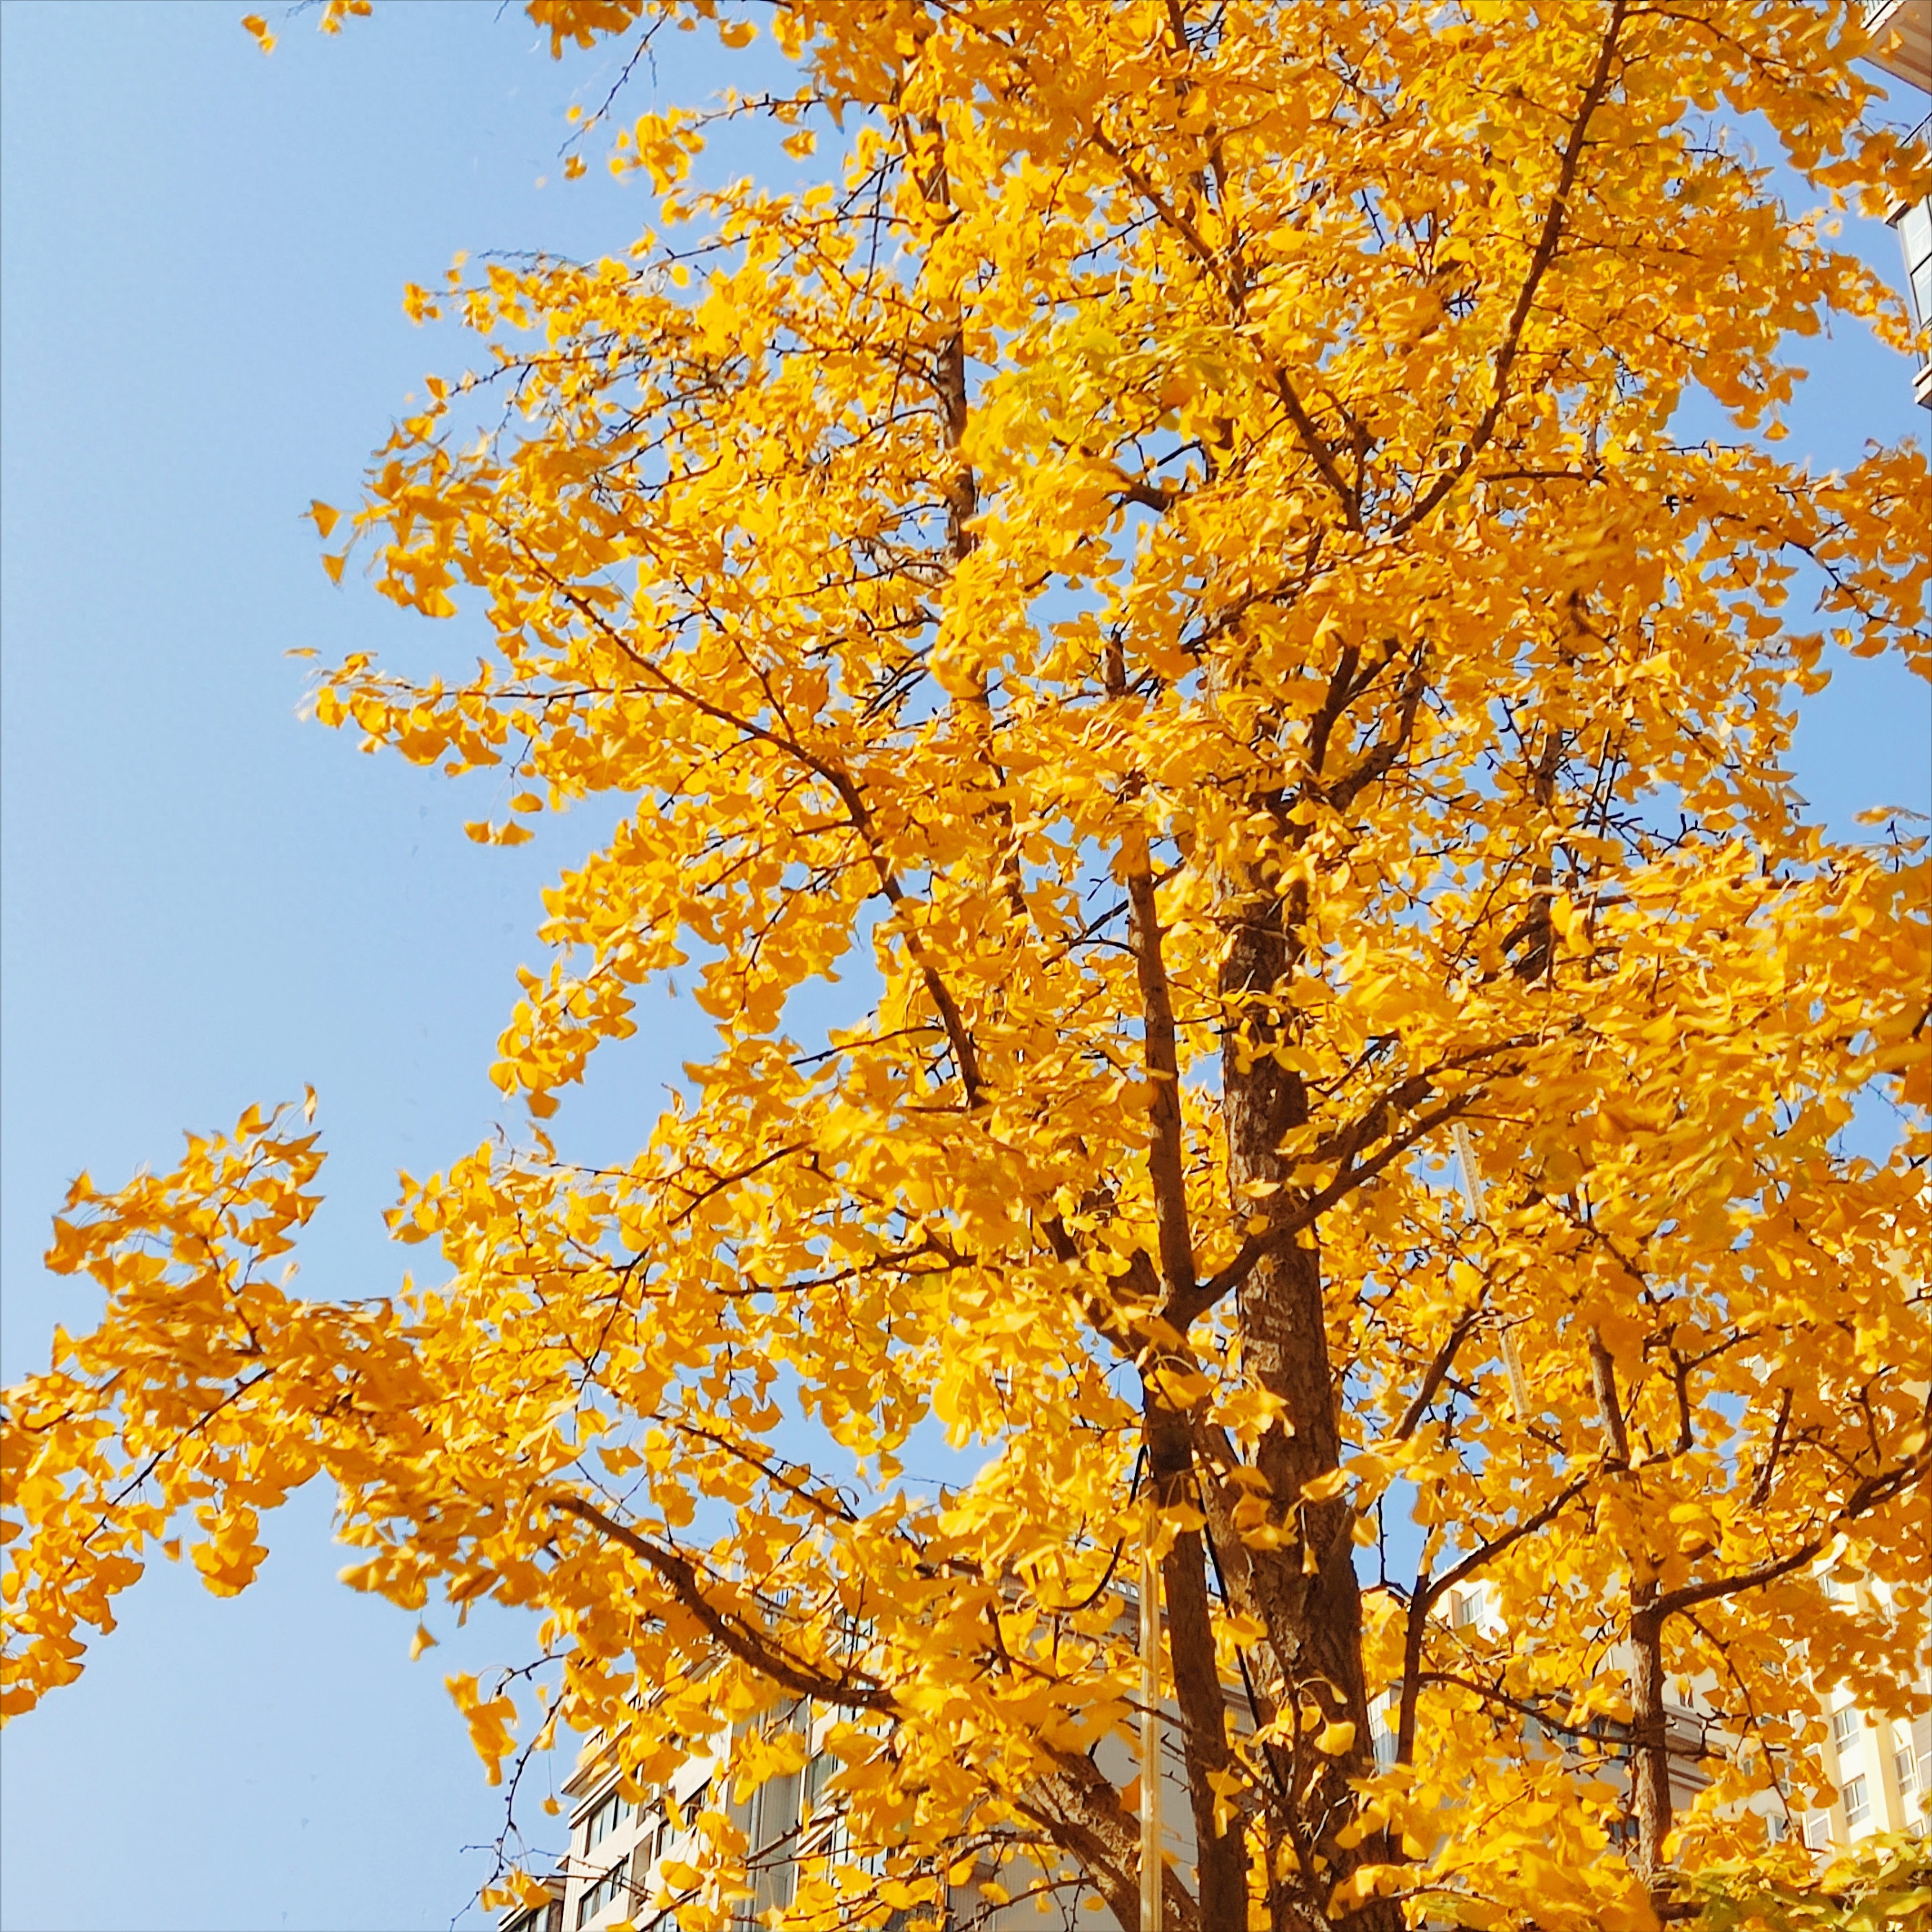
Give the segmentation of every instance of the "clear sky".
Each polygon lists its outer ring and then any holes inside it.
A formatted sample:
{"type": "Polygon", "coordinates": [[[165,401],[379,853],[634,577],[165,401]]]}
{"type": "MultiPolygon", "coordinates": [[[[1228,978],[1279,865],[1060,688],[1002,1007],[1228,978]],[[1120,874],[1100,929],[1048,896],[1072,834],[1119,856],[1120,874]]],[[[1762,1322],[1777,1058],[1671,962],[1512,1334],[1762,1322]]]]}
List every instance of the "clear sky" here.
{"type": "MultiPolygon", "coordinates": [[[[385,1],[336,41],[318,41],[298,17],[266,62],[236,24],[242,0],[0,4],[0,368],[5,433],[0,452],[0,1130],[1,1374],[44,1367],[51,1323],[90,1319],[88,1295],[40,1272],[49,1216],[83,1166],[105,1185],[172,1157],[182,1128],[226,1126],[246,1104],[321,1090],[329,1200],[303,1245],[304,1286],[317,1294],[381,1292],[401,1271],[379,1222],[398,1167],[424,1172],[472,1148],[500,1118],[486,1071],[550,871],[591,842],[602,821],[568,819],[519,850],[476,848],[460,828],[502,800],[381,759],[296,718],[304,672],[284,651],[374,648],[412,664],[464,663],[472,615],[438,628],[394,612],[355,577],[332,589],[302,512],[310,498],[352,501],[361,462],[424,371],[464,359],[402,316],[403,283],[434,281],[458,249],[619,252],[644,219],[642,198],[601,174],[565,185],[557,158],[569,100],[602,98],[596,56],[555,67],[518,8],[385,1]]],[[[75,1684],[4,1733],[0,1922],[11,1932],[399,1929],[464,1923],[501,1815],[441,1685],[444,1671],[520,1660],[529,1639],[505,1616],[428,1619],[442,1643],[412,1665],[410,1616],[340,1588],[320,1493],[267,1522],[273,1556],[254,1590],[225,1602],[158,1562],[75,1684]]],[[[1801,746],[1800,784],[1834,823],[1877,802],[1932,811],[1932,701],[1894,667],[1850,664],[1810,712],[1801,746]]],[[[1793,438],[1826,468],[1850,460],[1865,440],[1925,433],[1904,364],[1856,332],[1814,345],[1793,438]]],[[[634,1148],[693,1040],[691,1003],[661,999],[560,1123],[574,1151],[634,1148]]],[[[635,100],[690,99],[723,83],[713,45],[674,36],[635,100]]],[[[1896,278],[1894,238],[1874,225],[1851,238],[1896,278]]]]}

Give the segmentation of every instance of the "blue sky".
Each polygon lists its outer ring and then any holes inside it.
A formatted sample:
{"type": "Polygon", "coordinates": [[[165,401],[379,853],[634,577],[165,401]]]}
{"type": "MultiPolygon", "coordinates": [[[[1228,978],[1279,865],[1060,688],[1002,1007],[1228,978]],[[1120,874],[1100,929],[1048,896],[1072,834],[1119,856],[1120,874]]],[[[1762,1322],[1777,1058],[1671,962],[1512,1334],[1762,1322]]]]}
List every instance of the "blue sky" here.
{"type": "MultiPolygon", "coordinates": [[[[515,851],[471,845],[460,825],[502,804],[490,780],[455,787],[297,721],[304,648],[461,662],[464,640],[396,613],[355,578],[332,590],[302,512],[311,497],[351,501],[362,460],[425,370],[460,358],[404,319],[402,284],[434,280],[458,249],[620,250],[644,218],[642,197],[600,173],[565,186],[557,158],[569,101],[602,98],[598,56],[556,67],[519,9],[384,2],[336,41],[319,41],[298,19],[266,62],[237,25],[241,3],[7,1],[0,12],[0,218],[4,222],[0,890],[2,1374],[42,1367],[51,1323],[88,1318],[85,1293],[40,1273],[48,1217],[82,1166],[106,1184],[172,1156],[182,1128],[224,1126],[248,1102],[321,1089],[330,1197],[302,1251],[311,1292],[380,1292],[400,1271],[379,1222],[398,1167],[423,1172],[473,1147],[500,1117],[486,1072],[548,873],[599,829],[580,816],[515,851]]],[[[225,1603],[158,1563],[76,1684],[4,1734],[0,1922],[18,1932],[434,1927],[462,1922],[500,1815],[441,1684],[445,1670],[519,1659],[525,1640],[506,1617],[478,1618],[412,1665],[406,1614],[340,1588],[319,1493],[269,1522],[273,1556],[255,1590],[225,1603]]],[[[1811,709],[1800,746],[1800,784],[1834,823],[1876,802],[1932,810],[1932,701],[1895,667],[1851,664],[1811,709]]],[[[1852,459],[1864,440],[1924,433],[1903,364],[1856,332],[1814,345],[1792,440],[1826,467],[1852,459]]],[[[659,999],[562,1123],[582,1151],[635,1145],[694,1040],[692,1004],[659,999]]],[[[712,44],[672,36],[634,98],[691,99],[722,83],[712,44]]],[[[1869,225],[1852,238],[1895,278],[1894,238],[1869,225]]]]}

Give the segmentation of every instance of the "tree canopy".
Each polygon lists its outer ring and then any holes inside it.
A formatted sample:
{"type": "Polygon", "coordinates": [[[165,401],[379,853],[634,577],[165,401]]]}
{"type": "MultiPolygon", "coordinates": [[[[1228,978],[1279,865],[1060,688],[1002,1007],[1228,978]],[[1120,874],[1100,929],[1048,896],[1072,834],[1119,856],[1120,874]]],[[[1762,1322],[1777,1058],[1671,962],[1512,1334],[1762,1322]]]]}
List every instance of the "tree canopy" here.
{"type": "MultiPolygon", "coordinates": [[[[845,1852],[802,1875],[786,1926],[874,1925],[1015,1858],[1138,1921],[1135,1802],[1095,1749],[1135,1724],[1139,1670],[1121,1592],[1151,1549],[1197,1856],[1162,1881],[1170,1928],[1651,1927],[1700,1873],[1802,1874],[1763,1810],[1817,1787],[1826,1687],[1904,1719],[1928,1639],[1928,860],[1909,826],[1838,839],[1810,820],[1785,768],[1798,704],[1840,652],[1901,654],[1928,675],[1924,453],[1887,447],[1831,476],[1780,457],[1791,340],[1855,316],[1908,346],[1900,307],[1743,139],[1746,124],[1828,209],[1924,192],[1924,162],[1863,122],[1858,5],[1801,0],[529,0],[557,52],[676,27],[778,40],[788,83],[630,118],[622,91],[580,117],[580,149],[650,178],[656,228],[601,259],[460,262],[412,310],[460,320],[484,347],[390,435],[352,511],[315,506],[328,566],[432,618],[480,610],[491,654],[422,682],[357,653],[319,678],[316,715],[424,766],[502,768],[516,788],[488,842],[597,794],[626,801],[614,836],[554,884],[494,1073],[531,1127],[401,1186],[393,1232],[442,1256],[437,1279],[377,1299],[298,1299],[275,1270],[318,1200],[316,1134],[264,1109],[118,1190],[75,1184],[50,1260],[106,1290],[100,1322],[7,1396],[8,1711],[66,1681],[157,1544],[236,1592],[261,1560],[260,1516],[310,1479],[334,1484],[354,1583],[410,1608],[490,1598],[539,1613],[545,1709],[452,1678],[490,1775],[556,1726],[608,1731],[635,1786],[661,1782],[735,1716],[740,1786],[797,1762],[799,1700],[836,1708],[845,1852]],[[633,1160],[592,1170],[560,1154],[542,1123],[674,970],[688,974],[712,1036],[633,1160]],[[780,122],[802,186],[700,174],[706,136],[740,120],[780,122]],[[1696,1800],[1674,1802],[1666,1702],[1698,1690],[1696,1800]],[[902,1455],[929,1420],[961,1454],[956,1486],[911,1481],[902,1455]],[[812,1027],[812,982],[844,976],[848,1018],[812,1027]],[[1681,428],[1694,392],[1731,425],[1723,440],[1681,428]],[[1369,1703],[1389,1692],[1394,1754],[1377,1763],[1369,1703]]],[[[745,1846],[716,1810],[682,1923],[726,1923],[745,1846]]]]}

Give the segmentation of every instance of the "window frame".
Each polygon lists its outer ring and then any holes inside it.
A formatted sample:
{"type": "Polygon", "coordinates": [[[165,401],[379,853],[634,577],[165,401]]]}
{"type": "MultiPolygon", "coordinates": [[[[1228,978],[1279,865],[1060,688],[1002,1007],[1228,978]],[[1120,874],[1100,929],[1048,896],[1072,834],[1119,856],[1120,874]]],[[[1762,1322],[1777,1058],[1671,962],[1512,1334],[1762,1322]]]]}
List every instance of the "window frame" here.
{"type": "Polygon", "coordinates": [[[628,1889],[627,1874],[630,1864],[630,1854],[627,1852],[580,1894],[578,1903],[576,1922],[578,1932],[628,1889]]]}

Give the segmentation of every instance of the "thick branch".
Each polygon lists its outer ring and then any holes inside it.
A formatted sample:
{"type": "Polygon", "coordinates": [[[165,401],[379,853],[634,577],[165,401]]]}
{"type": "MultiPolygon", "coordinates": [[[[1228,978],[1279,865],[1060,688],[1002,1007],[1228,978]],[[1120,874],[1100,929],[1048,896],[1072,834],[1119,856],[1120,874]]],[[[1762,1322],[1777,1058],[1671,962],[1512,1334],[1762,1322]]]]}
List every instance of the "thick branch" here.
{"type": "Polygon", "coordinates": [[[1412,1436],[1430,1407],[1449,1371],[1461,1344],[1481,1318],[1484,1310],[1481,1297],[1453,1326],[1432,1359],[1417,1392],[1394,1434],[1394,1441],[1405,1442],[1412,1436]]]}
{"type": "Polygon", "coordinates": [[[1714,1578],[1658,1595],[1652,1607],[1660,1618],[1688,1610],[1700,1604],[1762,1587],[1816,1559],[1842,1527],[1913,1487],[1932,1473],[1932,1452],[1924,1452],[1891,1470],[1874,1474],[1860,1484],[1824,1529],[1789,1555],[1734,1576],[1714,1578]]]}
{"type": "MultiPolygon", "coordinates": [[[[1121,1925],[1137,1926],[1140,1916],[1138,1826],[1123,1806],[1118,1792],[1089,1758],[1071,1751],[1054,1752],[1056,1770],[1037,1783],[1016,1807],[1082,1865],[1121,1925]]],[[[1194,1898],[1172,1868],[1163,1869],[1162,1913],[1168,1932],[1213,1932],[1202,1927],[1194,1898]]]]}
{"type": "MultiPolygon", "coordinates": [[[[1228,1774],[1232,1758],[1226,1735],[1226,1706],[1217,1666],[1204,1546],[1198,1530],[1178,1527],[1160,1566],[1166,1607],[1174,1695],[1179,1707],[1190,1800],[1196,1840],[1200,1908],[1204,1924],[1214,1928],[1238,1923],[1245,1916],[1246,1858],[1238,1823],[1220,1824],[1216,1782],[1228,1774]]],[[[1197,1496],[1190,1430],[1186,1417],[1168,1406],[1160,1387],[1158,1368],[1151,1364],[1144,1375],[1143,1414],[1150,1487],[1162,1514],[1190,1508],[1197,1496]]]]}
{"type": "MultiPolygon", "coordinates": [[[[1190,1322],[1241,1286],[1263,1259],[1281,1251],[1340,1200],[1387,1168],[1439,1126],[1466,1112],[1472,1097],[1462,1094],[1420,1118],[1380,1150],[1358,1166],[1352,1162],[1353,1149],[1345,1145],[1347,1133],[1331,1138],[1312,1152],[1312,1159],[1342,1158],[1342,1169],[1325,1187],[1297,1199],[1286,1211],[1272,1217],[1264,1230],[1247,1236],[1232,1262],[1200,1285],[1181,1312],[1190,1322]]],[[[1364,1131],[1361,1141],[1373,1140],[1377,1134],[1364,1131]]]]}
{"type": "Polygon", "coordinates": [[[1170,1305],[1185,1305],[1196,1286],[1186,1196],[1176,1029],[1164,960],[1154,883],[1143,844],[1126,880],[1130,899],[1130,934],[1142,1006],[1144,1060],[1149,1088],[1149,1164],[1163,1288],[1170,1305]]]}
{"type": "Polygon", "coordinates": [[[701,1587],[695,1566],[680,1553],[657,1545],[582,1497],[566,1495],[548,1498],[550,1508],[585,1522],[645,1562],[686,1609],[730,1654],[795,1694],[862,1708],[882,1715],[896,1715],[893,1700],[880,1684],[847,1673],[835,1678],[775,1645],[767,1634],[713,1604],[701,1587]]]}

